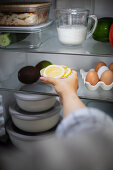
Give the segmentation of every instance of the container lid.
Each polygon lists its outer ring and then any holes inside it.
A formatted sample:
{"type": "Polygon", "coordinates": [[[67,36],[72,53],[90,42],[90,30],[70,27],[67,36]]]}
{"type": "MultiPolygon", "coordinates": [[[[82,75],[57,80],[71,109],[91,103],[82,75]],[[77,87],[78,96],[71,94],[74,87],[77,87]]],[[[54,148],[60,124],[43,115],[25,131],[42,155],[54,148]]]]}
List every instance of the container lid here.
{"type": "Polygon", "coordinates": [[[54,20],[48,20],[48,21],[39,25],[35,26],[0,26],[0,32],[5,32],[20,33],[34,33],[46,30],[47,28],[53,24],[54,20]]]}
{"type": "Polygon", "coordinates": [[[38,92],[49,93],[53,93],[54,91],[53,87],[51,85],[40,82],[38,83],[37,83],[29,85],[25,85],[20,88],[21,91],[24,91],[22,92],[16,92],[15,95],[16,98],[21,100],[26,101],[43,100],[54,97],[55,96],[41,95],[28,93],[30,92],[34,92],[32,93],[38,92]]]}
{"type": "Polygon", "coordinates": [[[33,4],[35,3],[27,4],[6,4],[0,5],[0,11],[3,12],[9,12],[7,13],[12,12],[36,12],[37,9],[46,7],[51,5],[53,3],[49,2],[45,2],[41,3],[37,3],[33,4]]]}
{"type": "Polygon", "coordinates": [[[55,133],[56,128],[57,126],[50,130],[45,132],[35,133],[24,132],[21,130],[15,127],[15,126],[10,119],[6,124],[6,130],[8,134],[13,136],[19,139],[19,140],[28,141],[42,140],[43,139],[54,135],[55,133]]]}
{"type": "Polygon", "coordinates": [[[47,111],[39,113],[35,114],[37,113],[29,113],[20,109],[17,105],[16,103],[9,107],[9,111],[10,115],[22,120],[29,120],[27,121],[32,120],[39,120],[46,119],[55,115],[58,114],[60,115],[61,109],[61,107],[58,101],[57,101],[54,107],[47,111]]]}

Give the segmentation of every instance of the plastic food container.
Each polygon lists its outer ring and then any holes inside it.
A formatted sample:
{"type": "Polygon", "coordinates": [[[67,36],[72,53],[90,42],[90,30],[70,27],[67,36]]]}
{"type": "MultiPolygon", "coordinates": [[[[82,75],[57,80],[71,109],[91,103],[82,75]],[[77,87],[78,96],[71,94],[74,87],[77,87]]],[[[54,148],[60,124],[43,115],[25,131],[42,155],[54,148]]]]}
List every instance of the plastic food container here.
{"type": "Polygon", "coordinates": [[[41,133],[27,133],[26,131],[26,133],[20,130],[14,126],[11,120],[9,121],[8,122],[6,126],[6,130],[9,135],[11,142],[19,149],[23,151],[29,151],[29,150],[34,148],[40,143],[38,142],[42,142],[42,141],[51,139],[54,135],[55,133],[56,127],[52,129],[49,131],[41,133]]]}
{"type": "Polygon", "coordinates": [[[48,130],[56,126],[56,125],[59,121],[60,117],[61,107],[58,101],[53,108],[45,112],[41,113],[33,114],[35,113],[29,113],[28,115],[28,112],[23,111],[15,104],[9,107],[9,112],[12,118],[12,120],[15,126],[20,129],[26,132],[43,132],[48,130]]]}
{"type": "Polygon", "coordinates": [[[53,22],[53,20],[49,20],[48,22],[41,24],[37,26],[29,26],[24,27],[14,26],[0,26],[0,48],[15,49],[28,49],[35,48],[33,49],[40,47],[40,46],[46,39],[47,38],[48,40],[48,37],[47,37],[45,38],[43,35],[44,30],[48,29],[48,28],[53,22]]]}
{"type": "MultiPolygon", "coordinates": [[[[84,84],[88,90],[92,91],[96,90],[100,87],[104,90],[111,90],[113,87],[113,83],[109,84],[111,85],[106,85],[104,82],[100,81],[94,86],[90,84],[91,83],[84,81],[86,80],[86,76],[88,72],[86,72],[82,69],[81,68],[80,73],[82,76],[82,78],[84,82],[84,84]]],[[[93,69],[92,68],[92,70],[93,70],[93,69]]]]}
{"type": "MultiPolygon", "coordinates": [[[[54,96],[42,95],[26,93],[18,92],[19,93],[15,93],[16,100],[19,107],[23,110],[30,112],[40,112],[45,111],[53,107],[56,101],[56,97],[54,96]]],[[[41,82],[38,83],[30,85],[26,85],[21,88],[20,90],[27,91],[32,91],[36,92],[36,91],[40,92],[51,93],[54,91],[53,87],[50,85],[45,84],[41,82]]]]}
{"type": "Polygon", "coordinates": [[[30,4],[14,4],[4,5],[0,5],[0,25],[5,26],[26,26],[37,25],[43,23],[47,21],[49,17],[49,12],[51,4],[50,2],[45,3],[43,2],[44,3],[30,4]]]}

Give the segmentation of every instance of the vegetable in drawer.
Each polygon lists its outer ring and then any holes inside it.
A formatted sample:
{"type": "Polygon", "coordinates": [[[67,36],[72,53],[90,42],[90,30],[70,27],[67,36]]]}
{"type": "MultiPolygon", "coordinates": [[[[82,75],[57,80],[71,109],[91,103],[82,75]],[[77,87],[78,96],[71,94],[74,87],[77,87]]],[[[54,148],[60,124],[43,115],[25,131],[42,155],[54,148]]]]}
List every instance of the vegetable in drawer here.
{"type": "Polygon", "coordinates": [[[6,47],[14,43],[24,40],[29,34],[27,33],[1,33],[0,36],[0,46],[5,47],[6,47]]]}

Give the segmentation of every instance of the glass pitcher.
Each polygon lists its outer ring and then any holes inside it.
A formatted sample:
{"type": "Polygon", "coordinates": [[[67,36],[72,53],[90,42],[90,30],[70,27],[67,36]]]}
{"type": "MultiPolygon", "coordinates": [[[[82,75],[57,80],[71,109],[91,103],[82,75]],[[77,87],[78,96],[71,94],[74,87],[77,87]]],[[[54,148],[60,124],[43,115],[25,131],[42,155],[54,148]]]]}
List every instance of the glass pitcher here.
{"type": "Polygon", "coordinates": [[[96,16],[94,15],[89,15],[90,11],[88,10],[82,9],[76,8],[78,9],[56,9],[56,16],[57,20],[56,21],[57,25],[57,29],[59,41],[63,44],[70,45],[77,45],[81,44],[87,39],[92,36],[96,28],[97,24],[98,21],[96,16]]]}

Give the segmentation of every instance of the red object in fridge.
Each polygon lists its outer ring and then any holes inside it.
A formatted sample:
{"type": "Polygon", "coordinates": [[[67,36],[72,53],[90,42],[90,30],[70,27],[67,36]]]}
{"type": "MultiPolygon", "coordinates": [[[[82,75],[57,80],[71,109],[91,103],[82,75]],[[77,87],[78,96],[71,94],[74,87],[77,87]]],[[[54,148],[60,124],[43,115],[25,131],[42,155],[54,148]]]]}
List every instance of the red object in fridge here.
{"type": "Polygon", "coordinates": [[[112,46],[113,46],[113,24],[112,24],[110,29],[109,36],[109,40],[112,46]]]}

